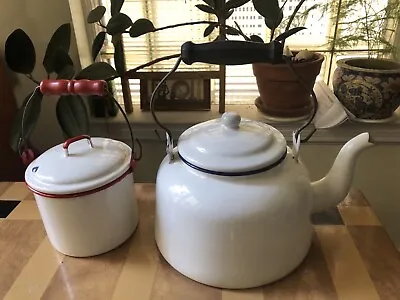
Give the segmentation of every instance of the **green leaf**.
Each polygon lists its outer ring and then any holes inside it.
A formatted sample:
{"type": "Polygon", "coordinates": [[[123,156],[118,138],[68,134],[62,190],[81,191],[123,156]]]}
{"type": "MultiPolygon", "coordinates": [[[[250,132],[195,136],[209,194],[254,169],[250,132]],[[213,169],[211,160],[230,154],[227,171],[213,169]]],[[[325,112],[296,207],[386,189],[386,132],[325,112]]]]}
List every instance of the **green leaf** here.
{"type": "Polygon", "coordinates": [[[111,0],[111,16],[113,16],[119,13],[120,12],[122,7],[124,3],[124,0],[111,0]]]}
{"type": "Polygon", "coordinates": [[[100,5],[95,8],[91,10],[87,17],[86,21],[90,24],[99,22],[106,12],[106,8],[104,6],[100,5]]]}
{"type": "Polygon", "coordinates": [[[53,62],[53,58],[56,53],[59,49],[63,50],[68,53],[69,52],[71,36],[71,26],[69,23],[65,23],[56,30],[51,38],[46,50],[46,52],[43,61],[43,65],[49,75],[51,73],[55,70],[53,62]]]}
{"type": "Polygon", "coordinates": [[[247,37],[243,32],[241,28],[237,22],[235,20],[234,22],[238,30],[241,34],[244,38],[245,36],[245,40],[249,41],[251,39],[247,37]]]}
{"type": "Polygon", "coordinates": [[[19,152],[19,144],[22,137],[22,122],[24,122],[24,140],[28,140],[32,133],[38,121],[40,114],[43,95],[39,90],[35,89],[35,90],[27,95],[24,101],[22,106],[17,111],[12,123],[10,137],[10,146],[15,152],[19,152]],[[24,109],[25,111],[25,116],[23,121],[24,109]]]}
{"type": "Polygon", "coordinates": [[[118,113],[119,111],[117,106],[114,101],[115,101],[112,95],[100,96],[94,95],[88,97],[88,102],[90,106],[92,114],[96,117],[101,117],[103,118],[108,116],[115,117],[118,113]]]}
{"type": "Polygon", "coordinates": [[[106,80],[110,78],[118,75],[116,71],[112,66],[105,62],[96,62],[92,64],[83,69],[77,74],[75,78],[78,80],[79,79],[103,80],[106,80]]]}
{"type": "Polygon", "coordinates": [[[91,52],[93,61],[95,61],[97,56],[102,48],[105,40],[106,34],[106,32],[102,31],[101,30],[96,36],[93,42],[91,52]]]}
{"type": "Polygon", "coordinates": [[[288,1],[289,0],[285,0],[285,1],[281,7],[282,12],[283,10],[283,9],[288,1]]]}
{"type": "Polygon", "coordinates": [[[232,9],[224,12],[226,13],[224,15],[225,19],[227,19],[234,13],[234,9],[232,9]]]}
{"type": "Polygon", "coordinates": [[[104,15],[106,11],[106,9],[105,7],[100,5],[101,6],[98,6],[91,11],[90,12],[87,17],[87,22],[90,23],[95,23],[100,21],[104,15]]]}
{"type": "Polygon", "coordinates": [[[226,31],[227,34],[230,35],[240,35],[240,31],[234,28],[227,28],[226,31]]]}
{"type": "Polygon", "coordinates": [[[264,20],[267,27],[272,30],[276,29],[282,21],[283,19],[283,14],[282,9],[278,14],[278,15],[277,19],[273,18],[268,18],[267,16],[264,20]]]}
{"type": "Polygon", "coordinates": [[[205,12],[209,13],[216,14],[216,11],[214,10],[215,9],[207,5],[201,4],[197,4],[196,7],[202,11],[205,12]]]}
{"type": "Polygon", "coordinates": [[[15,72],[24,74],[28,74],[32,73],[36,63],[36,55],[34,46],[31,40],[27,34],[21,29],[16,29],[9,35],[5,43],[5,59],[8,66],[11,70],[15,72]]]}
{"type": "Polygon", "coordinates": [[[215,8],[215,0],[203,0],[203,2],[204,2],[210,6],[210,7],[215,8]]]}
{"type": "Polygon", "coordinates": [[[122,77],[125,72],[125,58],[123,44],[122,39],[116,39],[118,40],[113,40],[114,50],[114,61],[117,73],[122,77]]]}
{"type": "Polygon", "coordinates": [[[205,29],[203,35],[205,37],[209,36],[218,25],[216,24],[209,24],[205,29]]]}
{"type": "Polygon", "coordinates": [[[253,1],[253,5],[255,9],[260,15],[269,20],[275,20],[279,19],[281,11],[280,7],[279,6],[278,0],[251,0],[253,1]]]}
{"type": "Polygon", "coordinates": [[[284,40],[289,37],[293,35],[302,30],[306,29],[306,27],[296,27],[284,32],[275,38],[275,41],[280,41],[284,40]]]}
{"type": "Polygon", "coordinates": [[[68,53],[61,49],[58,49],[53,58],[53,64],[55,73],[59,74],[67,65],[69,65],[73,66],[73,62],[68,53]]]}
{"type": "Polygon", "coordinates": [[[73,78],[75,74],[75,70],[73,65],[67,65],[58,73],[57,78],[58,79],[65,79],[69,80],[73,79],[73,78]]]}
{"type": "Polygon", "coordinates": [[[145,18],[141,18],[141,19],[136,20],[132,25],[129,33],[131,37],[137,37],[147,33],[152,32],[155,30],[155,27],[153,23],[149,20],[145,18]]]}
{"type": "Polygon", "coordinates": [[[133,24],[131,19],[130,18],[130,17],[123,13],[117,13],[110,19],[106,27],[107,31],[108,34],[113,35],[118,35],[124,33],[126,29],[130,27],[133,24]]]}
{"type": "Polygon", "coordinates": [[[225,3],[225,9],[227,10],[237,8],[245,4],[251,0],[230,0],[225,3]]]}
{"type": "Polygon", "coordinates": [[[263,39],[260,37],[256,35],[251,35],[250,38],[251,41],[256,42],[264,43],[263,39]]]}
{"type": "Polygon", "coordinates": [[[113,96],[109,95],[107,97],[106,95],[105,101],[107,109],[107,111],[108,115],[113,117],[117,115],[119,111],[119,110],[116,104],[115,104],[117,101],[113,96]]]}
{"type": "Polygon", "coordinates": [[[68,137],[68,138],[84,134],[88,134],[89,120],[87,110],[83,100],[80,96],[76,95],[65,95],[60,97],[57,103],[56,110],[57,119],[59,124],[63,131],[68,137]]]}

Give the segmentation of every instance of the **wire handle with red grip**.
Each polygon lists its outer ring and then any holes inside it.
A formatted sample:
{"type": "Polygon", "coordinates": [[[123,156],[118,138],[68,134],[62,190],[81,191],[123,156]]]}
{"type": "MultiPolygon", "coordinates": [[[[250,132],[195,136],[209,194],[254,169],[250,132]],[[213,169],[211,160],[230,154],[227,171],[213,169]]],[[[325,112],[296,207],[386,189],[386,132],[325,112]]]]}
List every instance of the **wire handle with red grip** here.
{"type": "Polygon", "coordinates": [[[83,96],[94,95],[102,96],[106,95],[107,91],[107,85],[106,81],[102,80],[90,80],[86,79],[76,80],[71,80],[59,79],[61,80],[53,79],[49,79],[41,81],[40,86],[40,90],[43,95],[54,95],[58,96],[65,95],[79,95],[83,96]]]}
{"type": "Polygon", "coordinates": [[[87,140],[90,147],[93,148],[93,144],[90,136],[88,135],[80,135],[75,137],[74,137],[67,140],[63,143],[63,148],[65,152],[65,156],[69,156],[69,152],[68,149],[71,144],[75,142],[79,141],[83,139],[85,139],[87,140]]]}

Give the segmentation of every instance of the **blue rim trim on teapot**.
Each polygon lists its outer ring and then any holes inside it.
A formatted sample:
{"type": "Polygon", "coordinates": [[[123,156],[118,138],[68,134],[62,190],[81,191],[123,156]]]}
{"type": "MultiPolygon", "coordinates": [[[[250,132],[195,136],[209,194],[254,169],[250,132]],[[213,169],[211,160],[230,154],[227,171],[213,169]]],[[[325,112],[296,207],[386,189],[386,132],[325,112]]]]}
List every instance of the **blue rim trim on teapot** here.
{"type": "Polygon", "coordinates": [[[231,176],[229,177],[238,176],[246,176],[253,175],[267,171],[279,165],[285,159],[287,155],[287,151],[286,150],[283,154],[277,161],[262,168],[257,169],[248,171],[232,172],[228,172],[216,171],[203,168],[200,167],[195,165],[184,159],[180,153],[178,151],[178,154],[180,158],[185,164],[194,169],[208,174],[222,176],[231,176]]]}

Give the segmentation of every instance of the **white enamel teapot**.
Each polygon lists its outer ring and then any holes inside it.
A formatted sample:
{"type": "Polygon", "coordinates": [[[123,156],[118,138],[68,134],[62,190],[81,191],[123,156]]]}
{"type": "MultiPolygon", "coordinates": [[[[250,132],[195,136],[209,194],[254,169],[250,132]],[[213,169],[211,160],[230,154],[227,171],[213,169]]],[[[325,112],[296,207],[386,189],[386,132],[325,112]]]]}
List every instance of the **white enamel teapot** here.
{"type": "Polygon", "coordinates": [[[362,133],[346,143],[340,151],[329,173],[324,178],[311,183],[307,170],[292,149],[288,146],[284,137],[278,130],[267,124],[242,118],[238,114],[229,112],[219,118],[198,124],[188,129],[180,136],[176,147],[172,147],[160,165],[156,181],[155,237],[159,250],[168,263],[179,272],[200,283],[222,288],[249,288],[267,284],[286,276],[301,263],[309,251],[313,232],[310,218],[311,214],[334,206],[343,201],[349,190],[357,156],[365,149],[373,145],[368,133],[362,133]]]}

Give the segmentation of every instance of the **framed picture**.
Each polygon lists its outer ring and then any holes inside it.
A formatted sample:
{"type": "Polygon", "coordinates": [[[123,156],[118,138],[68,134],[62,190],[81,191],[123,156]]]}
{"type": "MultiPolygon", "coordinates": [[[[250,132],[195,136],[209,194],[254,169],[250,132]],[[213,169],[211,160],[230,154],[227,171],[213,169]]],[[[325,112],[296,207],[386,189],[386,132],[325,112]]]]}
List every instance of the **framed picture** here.
{"type": "MultiPolygon", "coordinates": [[[[206,71],[204,72],[177,72],[171,75],[159,88],[155,95],[155,100],[154,104],[155,110],[173,111],[174,110],[184,111],[211,110],[211,78],[218,78],[220,72],[206,71]]],[[[161,72],[141,72],[137,74],[140,80],[140,106],[142,110],[150,110],[150,104],[151,96],[162,79],[167,73],[161,72]]]]}

